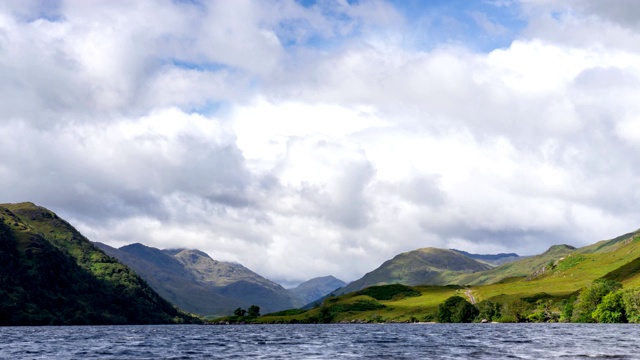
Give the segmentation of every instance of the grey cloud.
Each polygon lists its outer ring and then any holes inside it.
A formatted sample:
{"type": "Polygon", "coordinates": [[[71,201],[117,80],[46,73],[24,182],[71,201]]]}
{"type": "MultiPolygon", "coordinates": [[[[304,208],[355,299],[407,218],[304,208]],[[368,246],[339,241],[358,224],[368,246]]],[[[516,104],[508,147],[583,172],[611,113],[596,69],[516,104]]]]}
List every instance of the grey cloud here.
{"type": "Polygon", "coordinates": [[[322,211],[333,221],[349,228],[362,228],[368,225],[370,218],[370,204],[367,200],[365,193],[367,185],[372,181],[374,173],[372,166],[368,163],[361,163],[359,164],[349,164],[342,169],[338,169],[339,173],[337,181],[338,187],[336,194],[328,197],[329,202],[328,207],[322,211]]]}
{"type": "MultiPolygon", "coordinates": [[[[16,123],[0,126],[1,137],[17,139],[0,144],[0,155],[7,160],[4,164],[11,170],[10,176],[2,178],[4,197],[18,201],[29,200],[56,208],[63,208],[68,215],[94,223],[110,218],[124,218],[144,214],[167,220],[168,214],[162,203],[164,195],[175,193],[186,193],[209,199],[213,202],[231,206],[248,206],[246,190],[252,178],[244,167],[244,160],[235,145],[189,130],[189,117],[185,114],[174,112],[166,116],[175,116],[168,121],[185,123],[181,130],[192,133],[170,138],[159,136],[148,138],[139,137],[129,138],[130,134],[117,132],[115,126],[99,128],[85,127],[76,134],[67,127],[45,132],[16,123]]],[[[213,121],[200,119],[201,122],[213,121]]]]}
{"type": "Polygon", "coordinates": [[[338,225],[353,229],[366,227],[370,220],[370,212],[369,195],[367,189],[375,174],[374,168],[360,149],[353,149],[338,142],[311,137],[303,140],[294,138],[290,141],[288,153],[291,158],[291,162],[284,158],[283,172],[286,177],[286,168],[295,170],[297,166],[310,168],[314,166],[321,170],[319,175],[315,176],[315,168],[310,174],[299,173],[300,180],[293,184],[280,184],[281,190],[286,194],[295,198],[301,197],[301,202],[296,201],[298,209],[306,212],[310,215],[326,218],[338,225]]]}
{"type": "Polygon", "coordinates": [[[601,1],[595,0],[575,1],[565,0],[557,1],[535,0],[521,0],[529,21],[527,28],[523,33],[527,38],[536,38],[570,47],[583,48],[603,47],[614,50],[633,51],[638,51],[640,47],[638,43],[638,20],[634,16],[638,11],[638,3],[632,0],[614,1],[601,1]]]}
{"type": "Polygon", "coordinates": [[[596,15],[623,26],[628,26],[636,29],[640,28],[640,5],[637,1],[631,0],[603,1],[595,0],[586,0],[578,3],[577,6],[582,8],[588,13],[596,15]]]}
{"type": "Polygon", "coordinates": [[[466,239],[473,239],[473,243],[480,243],[488,247],[500,248],[506,251],[518,251],[520,256],[536,255],[553,245],[565,244],[578,247],[585,245],[584,240],[571,236],[561,231],[551,229],[547,230],[504,229],[500,230],[480,229],[469,228],[467,229],[458,229],[455,235],[466,239]]]}
{"type": "Polygon", "coordinates": [[[394,192],[402,194],[407,201],[414,202],[418,204],[437,208],[445,203],[446,199],[446,195],[440,188],[440,176],[432,176],[418,175],[403,183],[393,186],[397,187],[394,192]]]}

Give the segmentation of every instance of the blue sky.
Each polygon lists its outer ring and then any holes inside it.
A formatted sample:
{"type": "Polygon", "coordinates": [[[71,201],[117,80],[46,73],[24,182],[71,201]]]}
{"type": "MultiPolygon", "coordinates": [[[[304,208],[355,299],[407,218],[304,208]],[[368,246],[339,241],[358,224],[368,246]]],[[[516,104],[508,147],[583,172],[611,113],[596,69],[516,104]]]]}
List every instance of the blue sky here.
{"type": "MultiPolygon", "coordinates": [[[[405,22],[405,27],[407,42],[420,49],[427,50],[446,44],[455,44],[468,47],[475,51],[490,51],[496,48],[507,47],[519,34],[526,25],[526,18],[522,11],[520,4],[516,1],[498,1],[432,0],[428,1],[414,0],[389,2],[392,6],[402,17],[405,22]]],[[[321,1],[301,1],[300,3],[307,7],[319,6],[324,8],[326,16],[334,16],[336,20],[345,20],[349,16],[342,13],[331,12],[331,2],[321,1]]],[[[350,4],[360,4],[364,2],[351,1],[350,4]]]]}
{"type": "Polygon", "coordinates": [[[460,44],[476,51],[488,52],[497,48],[508,47],[526,25],[526,21],[518,3],[514,1],[466,1],[462,0],[452,1],[441,0],[437,1],[425,1],[413,0],[411,1],[395,1],[394,4],[404,16],[415,37],[416,46],[427,49],[447,43],[460,44]]]}
{"type": "Polygon", "coordinates": [[[637,95],[640,90],[640,4],[632,0],[604,2],[598,0],[440,1],[326,0],[302,3],[291,0],[186,1],[153,0],[136,2],[62,1],[53,2],[25,1],[0,3],[0,158],[0,202],[31,201],[54,210],[92,240],[118,246],[139,242],[160,248],[185,247],[202,249],[218,260],[235,261],[286,285],[330,274],[347,281],[357,279],[399,253],[423,247],[455,248],[476,253],[516,252],[525,255],[539,253],[556,244],[585,245],[637,229],[640,216],[640,121],[637,95]]]}

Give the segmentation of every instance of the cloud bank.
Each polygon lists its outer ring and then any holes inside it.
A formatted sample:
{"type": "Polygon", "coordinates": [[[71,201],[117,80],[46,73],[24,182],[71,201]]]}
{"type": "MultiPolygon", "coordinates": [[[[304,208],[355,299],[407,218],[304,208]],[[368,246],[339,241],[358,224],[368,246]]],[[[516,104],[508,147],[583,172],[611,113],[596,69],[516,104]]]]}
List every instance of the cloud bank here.
{"type": "Polygon", "coordinates": [[[235,261],[286,285],[329,274],[352,281],[402,251],[431,246],[485,253],[497,252],[540,253],[553,244],[585,245],[639,228],[640,202],[640,45],[639,5],[634,1],[494,1],[463,5],[426,5],[421,2],[347,1],[155,1],[132,3],[104,1],[19,2],[0,4],[0,196],[3,202],[31,201],[52,209],[78,227],[88,238],[115,246],[141,242],[151,246],[200,248],[219,260],[235,261]]]}

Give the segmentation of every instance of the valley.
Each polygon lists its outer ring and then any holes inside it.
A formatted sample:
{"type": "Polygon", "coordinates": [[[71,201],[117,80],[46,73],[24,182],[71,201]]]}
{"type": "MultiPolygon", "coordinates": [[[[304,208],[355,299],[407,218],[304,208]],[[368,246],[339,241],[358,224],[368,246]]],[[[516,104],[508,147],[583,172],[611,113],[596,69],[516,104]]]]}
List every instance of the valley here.
{"type": "Polygon", "coordinates": [[[524,257],[513,254],[479,255],[457,250],[424,248],[399,254],[357,280],[347,284],[331,276],[312,279],[292,289],[286,289],[239,264],[219,261],[196,249],[159,249],[136,243],[117,249],[101,243],[92,243],[68,223],[49,210],[30,203],[0,204],[0,254],[2,268],[0,281],[3,298],[0,321],[4,324],[74,324],[191,322],[206,317],[216,322],[285,323],[366,322],[435,322],[445,300],[460,296],[481,314],[501,309],[501,315],[490,320],[511,321],[568,321],[567,309],[580,305],[580,295],[603,284],[609,289],[598,298],[598,305],[609,292],[628,301],[640,283],[640,230],[579,248],[568,245],[554,245],[540,255],[524,257]],[[240,309],[249,309],[250,316],[231,315],[240,309]],[[137,307],[118,307],[126,303],[137,307]]]}

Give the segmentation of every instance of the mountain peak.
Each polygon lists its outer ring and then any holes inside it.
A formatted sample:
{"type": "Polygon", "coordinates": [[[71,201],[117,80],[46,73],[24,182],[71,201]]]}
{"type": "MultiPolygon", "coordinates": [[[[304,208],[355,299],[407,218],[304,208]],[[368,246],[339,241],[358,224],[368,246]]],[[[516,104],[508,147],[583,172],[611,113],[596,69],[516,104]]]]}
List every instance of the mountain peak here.
{"type": "Polygon", "coordinates": [[[211,259],[213,260],[208,254],[203,251],[196,249],[186,249],[182,251],[180,251],[187,254],[194,255],[205,258],[211,259]]]}
{"type": "Polygon", "coordinates": [[[194,262],[201,258],[205,258],[213,260],[208,254],[203,251],[197,249],[177,248],[170,249],[166,249],[162,250],[164,252],[172,256],[177,257],[181,257],[185,256],[186,257],[191,256],[194,262]]]}
{"type": "Polygon", "coordinates": [[[365,287],[398,283],[406,285],[420,285],[424,284],[437,285],[446,285],[457,275],[491,269],[490,265],[471,258],[451,250],[428,247],[399,254],[392,259],[385,262],[379,267],[358,280],[351,283],[340,290],[339,294],[361,290],[365,287]]]}
{"type": "Polygon", "coordinates": [[[576,250],[576,247],[570,245],[564,244],[560,244],[562,245],[555,245],[551,246],[548,250],[543,253],[543,255],[557,253],[565,253],[570,252],[576,250]]]}

